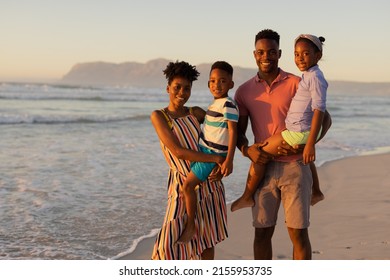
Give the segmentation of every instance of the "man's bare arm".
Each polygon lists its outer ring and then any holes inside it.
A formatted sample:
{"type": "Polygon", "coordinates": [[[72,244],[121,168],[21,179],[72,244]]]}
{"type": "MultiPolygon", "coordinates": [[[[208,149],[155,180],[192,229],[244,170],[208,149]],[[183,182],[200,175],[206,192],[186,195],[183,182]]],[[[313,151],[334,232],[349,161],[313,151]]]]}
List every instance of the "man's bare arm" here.
{"type": "Polygon", "coordinates": [[[272,156],[260,149],[269,143],[255,143],[249,147],[249,142],[245,134],[248,124],[248,116],[240,116],[238,122],[237,133],[237,148],[241,151],[243,156],[248,157],[252,162],[264,164],[268,162],[272,156]]]}

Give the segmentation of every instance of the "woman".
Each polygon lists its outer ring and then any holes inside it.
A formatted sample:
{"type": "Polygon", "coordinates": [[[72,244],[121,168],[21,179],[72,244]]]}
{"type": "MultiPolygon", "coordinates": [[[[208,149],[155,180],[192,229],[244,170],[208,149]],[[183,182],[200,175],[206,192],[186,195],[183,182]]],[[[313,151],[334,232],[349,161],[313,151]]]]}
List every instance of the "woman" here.
{"type": "Polygon", "coordinates": [[[221,181],[211,182],[207,180],[196,189],[197,201],[196,222],[196,233],[189,243],[176,243],[185,228],[187,216],[185,209],[185,203],[181,188],[190,170],[190,162],[195,161],[223,163],[224,158],[214,154],[205,154],[198,151],[198,142],[200,130],[200,124],[204,119],[205,111],[198,107],[189,108],[184,106],[191,94],[192,82],[198,79],[199,73],[194,66],[182,61],[182,62],[169,63],[164,72],[168,82],[167,89],[170,100],[166,108],[154,111],[151,115],[151,121],[160,140],[161,147],[166,160],[170,168],[168,178],[168,203],[162,228],[157,236],[152,255],[152,259],[186,260],[191,259],[214,259],[214,246],[218,243],[227,238],[227,224],[226,207],[224,187],[221,181]]]}

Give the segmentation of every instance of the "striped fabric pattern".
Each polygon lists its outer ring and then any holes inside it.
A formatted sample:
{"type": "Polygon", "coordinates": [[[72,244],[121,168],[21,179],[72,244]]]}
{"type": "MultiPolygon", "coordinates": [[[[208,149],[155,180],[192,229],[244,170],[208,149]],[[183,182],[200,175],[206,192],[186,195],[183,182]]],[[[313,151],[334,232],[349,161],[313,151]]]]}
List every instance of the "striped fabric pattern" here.
{"type": "Polygon", "coordinates": [[[228,130],[228,125],[227,121],[238,122],[239,112],[238,114],[238,109],[234,101],[229,97],[224,98],[220,98],[215,100],[210,104],[206,113],[205,121],[203,125],[203,130],[201,135],[201,139],[199,140],[199,144],[218,153],[226,153],[228,150],[229,137],[228,130]]]}
{"type": "MultiPolygon", "coordinates": [[[[161,147],[166,160],[170,168],[168,176],[167,187],[168,198],[166,211],[163,224],[156,238],[152,255],[152,259],[159,260],[179,260],[200,259],[202,253],[206,248],[210,248],[227,238],[227,213],[224,187],[221,181],[217,182],[212,182],[206,181],[197,187],[196,191],[198,204],[197,209],[196,221],[197,232],[193,239],[187,244],[175,244],[184,228],[187,217],[185,209],[185,205],[184,196],[180,193],[180,189],[190,171],[190,162],[176,158],[164,144],[160,142],[161,147]]],[[[198,150],[198,139],[200,131],[200,126],[196,118],[191,114],[184,117],[175,119],[169,118],[172,122],[172,131],[183,147],[194,150],[198,150]]]]}

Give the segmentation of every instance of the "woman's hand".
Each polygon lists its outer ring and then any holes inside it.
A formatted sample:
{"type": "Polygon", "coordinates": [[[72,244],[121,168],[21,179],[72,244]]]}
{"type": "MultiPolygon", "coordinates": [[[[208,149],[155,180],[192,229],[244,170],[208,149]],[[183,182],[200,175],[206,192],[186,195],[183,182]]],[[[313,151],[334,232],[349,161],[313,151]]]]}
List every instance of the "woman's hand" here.
{"type": "Polygon", "coordinates": [[[217,165],[221,166],[225,161],[226,158],[223,156],[222,156],[215,154],[216,159],[215,162],[216,164],[217,162],[217,165]]]}
{"type": "Polygon", "coordinates": [[[220,165],[217,164],[214,168],[210,174],[208,178],[210,182],[218,181],[222,180],[223,176],[221,172],[221,168],[220,165]]]}

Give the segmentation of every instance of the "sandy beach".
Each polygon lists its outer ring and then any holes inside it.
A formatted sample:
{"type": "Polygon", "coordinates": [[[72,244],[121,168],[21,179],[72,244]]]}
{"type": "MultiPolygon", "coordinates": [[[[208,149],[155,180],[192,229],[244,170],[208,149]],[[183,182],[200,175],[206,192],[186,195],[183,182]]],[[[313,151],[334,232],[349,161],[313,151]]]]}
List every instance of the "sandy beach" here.
{"type": "MultiPolygon", "coordinates": [[[[322,189],[325,195],[325,200],[312,207],[311,216],[311,224],[309,232],[312,245],[313,259],[318,260],[390,260],[390,195],[389,191],[390,181],[390,153],[378,155],[369,155],[343,159],[326,163],[318,169],[322,189]]],[[[253,259],[252,249],[253,235],[253,228],[251,222],[251,210],[247,208],[234,212],[228,212],[229,238],[217,245],[215,258],[219,260],[226,260],[253,259]]],[[[273,240],[274,259],[283,259],[290,260],[292,256],[292,247],[283,220],[283,211],[280,211],[278,224],[276,228],[273,240]]],[[[155,237],[142,240],[134,252],[121,258],[128,260],[146,260],[150,258],[155,237]]]]}

